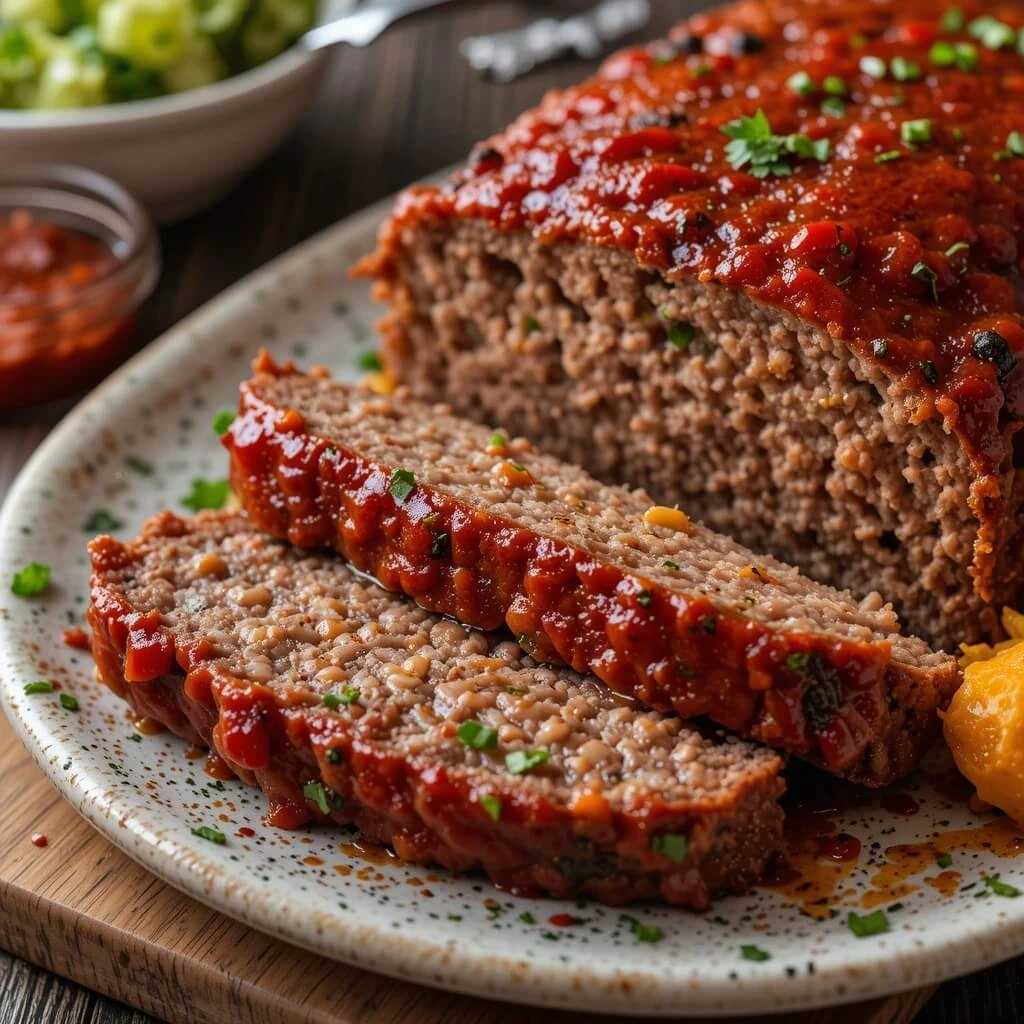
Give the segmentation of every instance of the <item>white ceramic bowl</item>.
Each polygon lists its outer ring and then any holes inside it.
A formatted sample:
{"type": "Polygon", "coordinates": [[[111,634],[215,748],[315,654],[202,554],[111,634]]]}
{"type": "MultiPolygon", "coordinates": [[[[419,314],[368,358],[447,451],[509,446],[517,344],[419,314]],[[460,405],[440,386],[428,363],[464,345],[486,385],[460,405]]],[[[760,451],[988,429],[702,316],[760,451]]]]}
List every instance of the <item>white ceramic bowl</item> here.
{"type": "Polygon", "coordinates": [[[324,53],[309,54],[293,49],[250,71],[201,88],[169,96],[114,105],[62,111],[0,111],[0,151],[4,164],[26,161],[71,164],[97,170],[119,182],[146,204],[156,219],[166,222],[192,214],[223,196],[291,131],[315,94],[327,65],[324,53]]]}

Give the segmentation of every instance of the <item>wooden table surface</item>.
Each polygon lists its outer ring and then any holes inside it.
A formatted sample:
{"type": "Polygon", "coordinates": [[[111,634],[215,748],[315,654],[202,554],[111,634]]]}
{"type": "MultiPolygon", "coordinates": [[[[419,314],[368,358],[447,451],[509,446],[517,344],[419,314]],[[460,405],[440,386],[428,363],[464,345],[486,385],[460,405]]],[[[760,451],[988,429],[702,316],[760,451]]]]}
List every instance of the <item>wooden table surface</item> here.
{"type": "MultiPolygon", "coordinates": [[[[463,157],[473,142],[499,129],[519,111],[535,102],[548,87],[574,82],[586,70],[576,61],[538,71],[513,85],[499,86],[480,82],[459,57],[455,44],[466,35],[509,27],[555,6],[548,3],[474,3],[465,4],[396,28],[369,51],[337,54],[323,88],[297,133],[231,196],[212,210],[163,231],[164,272],[158,289],[144,312],[140,340],[148,341],[230,284],[313,233],[415,179],[463,157]]],[[[152,1019],[0,953],[0,1024],[144,1024],[152,1019]]],[[[1024,961],[1017,961],[943,986],[918,1017],[917,1024],[994,1024],[1024,1020],[1024,961]]],[[[0,421],[0,497],[19,467],[71,403],[0,421]]],[[[690,0],[655,0],[654,32],[701,3],[690,0]]],[[[529,1011],[531,1018],[542,1019],[543,1012],[529,1011]]]]}

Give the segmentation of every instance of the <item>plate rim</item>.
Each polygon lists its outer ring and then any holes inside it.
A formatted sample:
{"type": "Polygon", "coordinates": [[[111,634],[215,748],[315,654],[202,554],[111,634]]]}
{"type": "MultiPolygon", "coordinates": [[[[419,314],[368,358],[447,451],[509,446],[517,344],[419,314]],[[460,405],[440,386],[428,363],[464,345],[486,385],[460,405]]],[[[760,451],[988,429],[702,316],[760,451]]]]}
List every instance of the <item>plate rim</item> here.
{"type": "MultiPolygon", "coordinates": [[[[581,968],[490,953],[474,954],[471,940],[457,944],[408,937],[364,923],[329,920],[336,950],[317,945],[309,920],[291,916],[279,891],[271,922],[266,919],[277,885],[227,877],[223,867],[190,847],[159,837],[138,808],[117,809],[118,801],[84,770],[71,779],[57,767],[62,759],[18,712],[15,686],[0,674],[0,702],[19,740],[65,799],[97,830],[125,854],[181,893],[262,933],[318,955],[377,974],[447,991],[528,1006],[651,1017],[725,1017],[764,1010],[767,1001],[773,1013],[846,1005],[924,987],[1000,963],[1024,951],[1024,912],[974,928],[960,923],[936,941],[897,951],[879,950],[871,963],[825,965],[800,980],[773,975],[736,979],[687,977],[581,968]],[[899,962],[899,977],[876,969],[888,959],[899,962]],[[836,991],[841,980],[857,993],[836,991]]],[[[57,459],[64,440],[112,394],[129,385],[128,378],[180,348],[188,352],[190,335],[208,320],[229,320],[234,307],[287,269],[381,223],[396,198],[388,196],[313,234],[214,296],[147,345],[78,402],[49,433],[20,470],[0,509],[0,545],[16,538],[13,521],[40,468],[57,459]]],[[[0,641],[15,635],[17,626],[0,618],[0,641]]]]}

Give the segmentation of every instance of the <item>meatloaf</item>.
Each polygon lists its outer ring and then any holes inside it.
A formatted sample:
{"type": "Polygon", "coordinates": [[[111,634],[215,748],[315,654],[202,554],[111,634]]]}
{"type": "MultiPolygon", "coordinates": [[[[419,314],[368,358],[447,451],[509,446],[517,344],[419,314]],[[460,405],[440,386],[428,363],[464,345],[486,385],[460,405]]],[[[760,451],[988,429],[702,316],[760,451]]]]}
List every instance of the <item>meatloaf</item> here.
{"type": "Polygon", "coordinates": [[[480,421],[498,421],[606,480],[642,485],[663,504],[680,503],[712,526],[858,595],[880,588],[913,631],[946,647],[999,632],[994,606],[1012,602],[1024,590],[1024,333],[1021,243],[1024,238],[1024,63],[1017,42],[1024,15],[1021,5],[925,0],[755,0],[692,17],[663,41],[623,51],[580,87],[549,94],[539,107],[478,148],[450,182],[404,193],[361,272],[374,277],[389,309],[382,325],[384,362],[393,378],[480,421]]]}
{"type": "Polygon", "coordinates": [[[545,662],[565,663],[654,708],[691,718],[706,715],[727,728],[814,761],[834,773],[871,785],[884,784],[911,769],[936,734],[937,714],[959,679],[955,660],[900,632],[897,617],[876,595],[863,601],[811,581],[784,563],[757,555],[672,508],[657,507],[644,492],[605,484],[520,440],[402,395],[387,396],[275,365],[263,355],[256,376],[242,387],[240,413],[223,439],[231,454],[231,483],[254,525],[302,547],[331,546],[389,588],[413,596],[423,607],[485,630],[508,626],[528,653],[545,662]]]}
{"type": "Polygon", "coordinates": [[[770,752],[640,708],[570,670],[539,667],[510,639],[469,630],[365,582],[330,556],[303,552],[257,533],[243,517],[210,513],[188,522],[167,513],[148,522],[139,538],[125,545],[105,535],[92,542],[91,622],[93,653],[103,679],[139,713],[155,718],[188,740],[213,747],[240,777],[266,791],[274,823],[293,827],[308,821],[350,823],[412,862],[438,862],[456,870],[482,868],[500,885],[518,893],[587,894],[615,904],[652,897],[701,910],[716,892],[741,892],[755,881],[781,844],[780,759],[770,752]]]}

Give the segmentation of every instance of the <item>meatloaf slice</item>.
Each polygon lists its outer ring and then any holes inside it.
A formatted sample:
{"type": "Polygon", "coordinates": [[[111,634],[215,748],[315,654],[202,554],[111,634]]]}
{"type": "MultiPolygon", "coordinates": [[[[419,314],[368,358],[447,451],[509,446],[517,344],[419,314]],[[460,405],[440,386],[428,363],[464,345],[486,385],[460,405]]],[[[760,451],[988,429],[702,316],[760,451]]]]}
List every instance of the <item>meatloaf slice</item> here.
{"type": "Polygon", "coordinates": [[[646,493],[603,484],[549,454],[402,394],[387,397],[275,365],[263,356],[255,378],[242,386],[241,411],[224,440],[232,455],[232,483],[253,524],[303,547],[331,546],[392,589],[412,595],[423,607],[484,629],[508,626],[531,656],[596,674],[613,689],[663,711],[673,710],[687,718],[706,715],[732,730],[817,762],[832,772],[872,785],[884,784],[912,768],[935,735],[938,713],[959,679],[954,660],[899,632],[898,619],[877,595],[860,603],[695,523],[675,509],[655,508],[646,493]]]}
{"type": "Polygon", "coordinates": [[[570,670],[539,667],[510,639],[469,630],[361,579],[330,555],[303,552],[266,536],[238,515],[206,514],[188,522],[167,513],[148,522],[137,540],[124,544],[105,536],[92,542],[91,622],[94,657],[104,680],[140,713],[155,718],[192,742],[212,746],[240,777],[266,791],[272,823],[292,827],[308,822],[354,823],[374,841],[389,843],[407,861],[441,863],[455,870],[482,868],[500,885],[515,892],[595,896],[612,904],[653,897],[700,910],[715,893],[743,891],[756,881],[781,844],[780,759],[769,751],[640,708],[570,670]]]}
{"type": "Polygon", "coordinates": [[[710,525],[860,596],[880,588],[909,629],[946,648],[998,632],[997,610],[1024,592],[1024,291],[1020,279],[1024,238],[1024,162],[1006,147],[1019,136],[1021,56],[1011,43],[1024,21],[1021,4],[957,3],[951,23],[936,0],[880,0],[838,7],[829,0],[752,0],[695,16],[665,40],[619,53],[588,83],[556,93],[479,148],[450,182],[405,192],[382,232],[378,252],[362,266],[389,307],[382,326],[385,368],[419,395],[484,422],[499,422],[604,480],[646,487],[662,504],[680,503],[710,525]]]}

